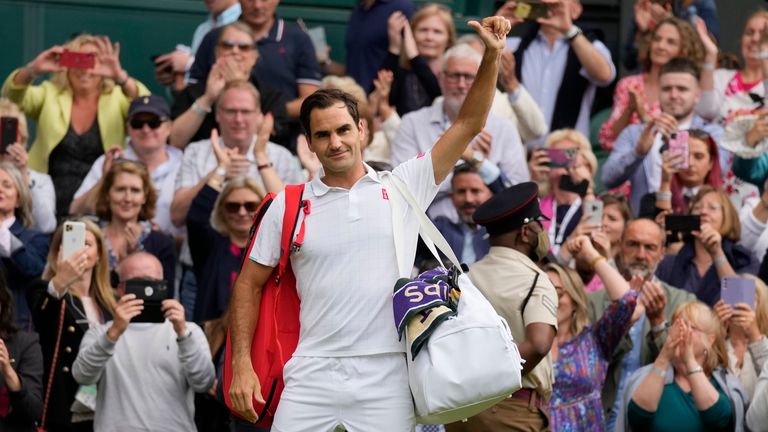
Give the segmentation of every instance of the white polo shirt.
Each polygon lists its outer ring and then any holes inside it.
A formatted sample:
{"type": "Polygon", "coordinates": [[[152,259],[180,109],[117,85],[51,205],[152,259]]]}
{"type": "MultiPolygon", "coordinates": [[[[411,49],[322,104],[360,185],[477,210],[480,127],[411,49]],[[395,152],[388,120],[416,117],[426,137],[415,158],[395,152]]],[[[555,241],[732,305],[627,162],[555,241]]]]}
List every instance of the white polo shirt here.
{"type": "MultiPolygon", "coordinates": [[[[392,298],[394,284],[400,276],[395,251],[390,199],[396,199],[407,241],[402,260],[408,260],[408,268],[412,268],[415,257],[419,224],[412,211],[397,192],[385,189],[379,174],[365,164],[367,174],[349,189],[327,186],[320,180],[324,175],[322,171],[305,187],[304,198],[310,200],[311,212],[306,219],[304,243],[300,251],[291,255],[291,264],[297,279],[297,290],[301,300],[300,321],[301,328],[299,342],[294,356],[335,357],[370,355],[405,351],[403,345],[398,339],[393,319],[392,298]]],[[[279,259],[281,229],[285,202],[284,194],[280,193],[269,208],[263,220],[249,259],[264,265],[275,267],[279,259]]],[[[435,184],[431,152],[406,162],[394,169],[393,174],[403,180],[421,207],[426,208],[435,196],[439,186],[435,184]]]]}

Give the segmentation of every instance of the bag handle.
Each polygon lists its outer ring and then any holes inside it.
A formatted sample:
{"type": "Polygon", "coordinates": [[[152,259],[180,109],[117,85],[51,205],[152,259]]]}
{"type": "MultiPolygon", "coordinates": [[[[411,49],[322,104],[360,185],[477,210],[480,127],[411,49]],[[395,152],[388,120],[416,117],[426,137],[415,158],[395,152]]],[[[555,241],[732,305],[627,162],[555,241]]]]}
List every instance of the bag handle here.
{"type": "MultiPolygon", "coordinates": [[[[402,180],[392,173],[387,173],[384,177],[387,183],[392,185],[405,200],[413,211],[419,222],[420,226],[419,234],[426,245],[438,262],[442,262],[437,251],[438,250],[443,253],[459,271],[463,271],[459,260],[444,237],[433,223],[421,208],[402,180]]],[[[398,257],[402,256],[402,248],[404,232],[397,205],[396,200],[389,199],[394,209],[393,221],[396,251],[398,257]]]]}
{"type": "Polygon", "coordinates": [[[44,431],[48,405],[51,393],[54,375],[56,371],[56,367],[60,345],[63,329],[63,323],[65,314],[66,302],[66,296],[61,298],[61,303],[59,320],[57,336],[47,385],[46,390],[40,425],[37,431],[44,431]]]}

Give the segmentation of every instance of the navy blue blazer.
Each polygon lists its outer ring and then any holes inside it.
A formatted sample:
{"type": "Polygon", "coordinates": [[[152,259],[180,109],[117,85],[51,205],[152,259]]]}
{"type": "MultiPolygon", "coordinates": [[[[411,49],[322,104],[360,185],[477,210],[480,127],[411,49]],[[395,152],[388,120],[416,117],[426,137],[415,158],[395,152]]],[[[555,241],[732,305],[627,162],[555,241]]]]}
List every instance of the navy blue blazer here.
{"type": "Polygon", "coordinates": [[[9,229],[12,235],[19,239],[19,244],[12,239],[11,250],[11,256],[0,258],[0,264],[5,273],[8,284],[15,298],[15,307],[14,322],[22,329],[31,329],[31,313],[26,301],[24,290],[30,280],[37,278],[41,276],[47,261],[47,256],[50,245],[50,236],[25,227],[18,218],[9,229]]]}
{"type": "MultiPolygon", "coordinates": [[[[439,216],[434,221],[435,225],[443,235],[461,263],[464,261],[463,253],[464,243],[464,232],[462,228],[463,223],[453,223],[447,217],[439,216]]],[[[485,237],[487,232],[485,227],[479,226],[473,235],[473,247],[476,257],[478,261],[488,253],[490,246],[488,241],[485,237]]]]}

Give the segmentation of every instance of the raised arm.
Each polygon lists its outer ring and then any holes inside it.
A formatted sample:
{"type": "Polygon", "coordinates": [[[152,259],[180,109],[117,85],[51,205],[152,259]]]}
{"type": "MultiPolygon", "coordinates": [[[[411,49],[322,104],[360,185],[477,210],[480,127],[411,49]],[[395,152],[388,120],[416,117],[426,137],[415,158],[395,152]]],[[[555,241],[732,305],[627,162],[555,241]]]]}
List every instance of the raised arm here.
{"type": "Polygon", "coordinates": [[[489,112],[495,91],[501,53],[504,47],[506,35],[511,28],[511,24],[503,17],[496,16],[484,18],[482,24],[472,20],[467,24],[474,28],[485,44],[485,51],[476,77],[459,112],[457,119],[435,145],[432,151],[432,158],[435,181],[438,185],[444,180],[460,157],[466,147],[473,138],[482,131],[489,112]]]}

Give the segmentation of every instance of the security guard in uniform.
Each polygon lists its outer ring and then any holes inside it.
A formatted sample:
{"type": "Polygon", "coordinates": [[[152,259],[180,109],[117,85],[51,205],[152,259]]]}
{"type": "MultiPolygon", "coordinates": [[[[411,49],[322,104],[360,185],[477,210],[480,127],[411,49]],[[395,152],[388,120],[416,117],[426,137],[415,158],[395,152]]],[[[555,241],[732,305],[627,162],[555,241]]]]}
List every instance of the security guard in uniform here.
{"type": "Polygon", "coordinates": [[[495,406],[463,422],[446,425],[447,432],[548,431],[548,403],[552,388],[553,375],[550,349],[557,330],[557,293],[546,274],[536,264],[547,255],[549,247],[547,233],[539,221],[548,219],[540,212],[537,184],[525,181],[495,195],[476,210],[474,220],[487,228],[491,247],[488,255],[470,267],[469,277],[511,327],[513,337],[525,362],[523,366],[523,388],[495,406]]]}

